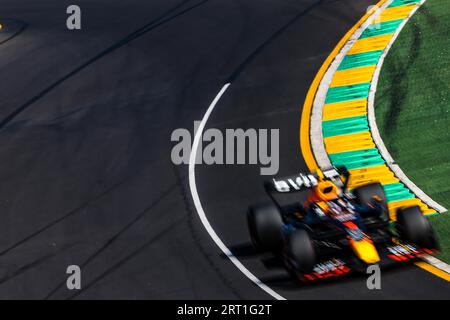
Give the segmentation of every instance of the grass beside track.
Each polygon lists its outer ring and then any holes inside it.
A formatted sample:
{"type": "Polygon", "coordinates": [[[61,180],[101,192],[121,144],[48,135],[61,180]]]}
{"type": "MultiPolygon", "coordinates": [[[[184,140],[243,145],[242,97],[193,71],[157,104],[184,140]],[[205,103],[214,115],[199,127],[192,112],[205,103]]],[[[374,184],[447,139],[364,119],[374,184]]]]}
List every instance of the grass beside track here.
{"type": "MultiPolygon", "coordinates": [[[[436,201],[448,209],[450,208],[450,38],[450,0],[428,0],[416,13],[407,24],[395,42],[386,59],[382,68],[375,100],[377,124],[384,142],[390,153],[405,173],[415,184],[436,201]]],[[[445,213],[431,219],[440,240],[442,249],[438,257],[450,264],[450,213],[445,213]]]]}

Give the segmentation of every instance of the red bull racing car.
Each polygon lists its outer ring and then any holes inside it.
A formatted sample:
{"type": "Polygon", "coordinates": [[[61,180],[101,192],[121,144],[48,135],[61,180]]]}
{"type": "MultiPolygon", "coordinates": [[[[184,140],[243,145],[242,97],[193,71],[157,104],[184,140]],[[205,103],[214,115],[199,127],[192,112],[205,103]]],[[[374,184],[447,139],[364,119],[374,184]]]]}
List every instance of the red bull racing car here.
{"type": "Polygon", "coordinates": [[[308,174],[301,174],[279,179],[273,179],[265,183],[265,189],[272,201],[268,203],[251,206],[247,213],[249,231],[253,243],[260,251],[271,251],[282,257],[285,267],[292,276],[304,281],[310,281],[344,275],[352,271],[365,271],[369,265],[378,264],[382,266],[414,260],[426,253],[432,253],[438,249],[438,243],[431,225],[418,206],[404,207],[397,210],[395,222],[390,217],[385,193],[381,183],[375,182],[360,186],[350,191],[347,187],[350,174],[346,168],[340,167],[308,174]],[[285,205],[278,202],[277,195],[308,191],[307,199],[303,204],[297,201],[285,205]]]}

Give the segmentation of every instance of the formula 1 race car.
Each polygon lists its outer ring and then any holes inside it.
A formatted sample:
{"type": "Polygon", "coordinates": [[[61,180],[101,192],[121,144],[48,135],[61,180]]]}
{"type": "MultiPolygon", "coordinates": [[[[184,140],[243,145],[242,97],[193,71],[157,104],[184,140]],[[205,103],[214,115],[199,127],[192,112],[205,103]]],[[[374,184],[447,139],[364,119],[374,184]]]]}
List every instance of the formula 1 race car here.
{"type": "Polygon", "coordinates": [[[369,265],[377,264],[384,266],[401,262],[412,261],[424,254],[432,253],[438,249],[438,243],[431,225],[418,206],[404,207],[397,210],[395,222],[391,219],[388,210],[386,196],[382,185],[377,182],[366,184],[349,191],[347,187],[350,175],[346,168],[340,167],[308,174],[300,174],[277,180],[273,179],[264,183],[265,189],[272,201],[268,203],[250,206],[247,216],[249,230],[253,245],[261,251],[271,251],[281,256],[286,268],[291,275],[301,280],[310,281],[344,275],[353,270],[365,272],[369,265]],[[308,191],[307,200],[302,204],[298,201],[284,205],[279,202],[276,195],[308,191]]]}

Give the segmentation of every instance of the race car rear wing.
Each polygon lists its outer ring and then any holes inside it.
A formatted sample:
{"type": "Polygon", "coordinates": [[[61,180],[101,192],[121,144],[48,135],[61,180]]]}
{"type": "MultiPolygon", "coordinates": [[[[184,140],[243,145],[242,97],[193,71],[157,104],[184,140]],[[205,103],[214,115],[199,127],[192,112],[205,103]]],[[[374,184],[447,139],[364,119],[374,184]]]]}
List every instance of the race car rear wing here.
{"type": "MultiPolygon", "coordinates": [[[[288,193],[305,191],[310,189],[317,185],[319,178],[316,173],[312,173],[308,174],[301,173],[297,175],[293,175],[281,178],[275,179],[275,178],[265,182],[264,187],[266,191],[269,195],[276,193],[288,193]]],[[[345,190],[347,186],[349,175],[348,170],[344,167],[337,167],[322,171],[324,178],[332,181],[345,190]]]]}

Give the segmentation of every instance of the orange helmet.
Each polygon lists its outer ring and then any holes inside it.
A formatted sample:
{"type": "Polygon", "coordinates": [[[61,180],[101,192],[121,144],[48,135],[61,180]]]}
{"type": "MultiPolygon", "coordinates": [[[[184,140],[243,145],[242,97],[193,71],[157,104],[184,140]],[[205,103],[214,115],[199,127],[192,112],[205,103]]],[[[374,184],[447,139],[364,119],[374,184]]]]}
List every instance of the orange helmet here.
{"type": "Polygon", "coordinates": [[[336,199],[340,196],[340,190],[338,186],[331,181],[327,180],[323,180],[318,182],[318,184],[314,187],[314,191],[317,197],[322,201],[330,201],[336,199]]]}

